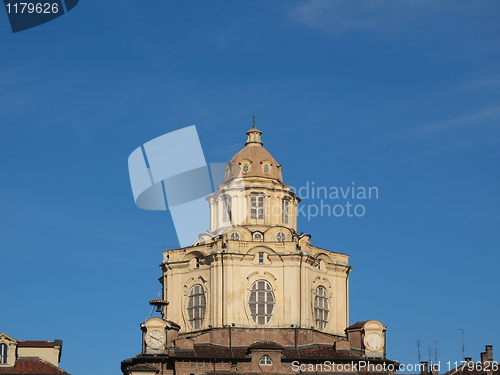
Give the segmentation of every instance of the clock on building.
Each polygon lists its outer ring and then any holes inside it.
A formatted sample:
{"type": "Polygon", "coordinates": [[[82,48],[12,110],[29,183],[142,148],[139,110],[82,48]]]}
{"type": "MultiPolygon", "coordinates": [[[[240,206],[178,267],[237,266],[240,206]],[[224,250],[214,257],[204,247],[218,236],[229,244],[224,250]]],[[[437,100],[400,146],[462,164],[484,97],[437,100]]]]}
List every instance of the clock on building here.
{"type": "Polygon", "coordinates": [[[146,345],[153,349],[158,349],[162,347],[165,343],[165,336],[163,332],[157,329],[153,329],[153,330],[147,332],[145,338],[146,345]]]}
{"type": "Polygon", "coordinates": [[[157,354],[161,352],[166,349],[167,343],[168,338],[167,327],[169,327],[168,323],[163,318],[154,317],[149,319],[144,323],[140,325],[143,332],[143,353],[152,353],[157,354]]]}
{"type": "Polygon", "coordinates": [[[366,348],[371,351],[376,352],[382,349],[384,345],[384,340],[382,336],[378,333],[371,333],[364,337],[364,343],[366,348]]]}

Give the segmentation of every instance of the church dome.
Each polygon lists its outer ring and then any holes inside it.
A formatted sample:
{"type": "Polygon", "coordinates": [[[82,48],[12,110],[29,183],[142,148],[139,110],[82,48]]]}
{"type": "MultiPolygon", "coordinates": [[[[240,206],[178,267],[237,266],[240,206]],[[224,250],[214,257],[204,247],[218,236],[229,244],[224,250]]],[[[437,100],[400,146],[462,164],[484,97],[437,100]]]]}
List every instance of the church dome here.
{"type": "Polygon", "coordinates": [[[262,132],[252,125],[252,128],[247,132],[248,138],[244,148],[237,153],[230,161],[226,169],[225,183],[233,178],[240,176],[244,178],[249,177],[257,177],[277,180],[282,183],[281,166],[264,147],[260,137],[262,132]]]}

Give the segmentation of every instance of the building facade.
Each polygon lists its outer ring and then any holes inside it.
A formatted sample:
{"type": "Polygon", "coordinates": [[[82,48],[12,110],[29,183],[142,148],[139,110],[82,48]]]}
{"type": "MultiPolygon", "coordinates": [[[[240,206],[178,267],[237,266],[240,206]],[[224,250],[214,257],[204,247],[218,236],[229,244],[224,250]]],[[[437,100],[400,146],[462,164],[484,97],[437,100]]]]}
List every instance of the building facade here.
{"type": "Polygon", "coordinates": [[[60,361],[62,350],[62,340],[47,341],[17,340],[4,333],[0,333],[0,374],[15,374],[22,375],[43,374],[54,375],[69,374],[58,366],[60,361]]]}
{"type": "Polygon", "coordinates": [[[215,193],[207,197],[210,210],[210,231],[201,234],[191,247],[164,251],[161,266],[162,299],[149,302],[156,306],[162,317],[154,317],[142,324],[142,353],[121,363],[123,374],[254,374],[263,372],[280,374],[305,373],[325,372],[371,372],[384,368],[385,373],[394,372],[396,363],[386,359],[386,329],[380,322],[373,320],[358,323],[349,327],[348,277],[351,271],[347,255],[313,246],[309,235],[297,231],[297,212],[300,200],[283,180],[281,166],[263,146],[260,131],[254,126],[248,131],[245,147],[233,157],[227,166],[224,181],[215,193]],[[362,363],[382,366],[377,368],[358,368],[362,363]],[[334,362],[338,367],[329,368],[334,362]]]}

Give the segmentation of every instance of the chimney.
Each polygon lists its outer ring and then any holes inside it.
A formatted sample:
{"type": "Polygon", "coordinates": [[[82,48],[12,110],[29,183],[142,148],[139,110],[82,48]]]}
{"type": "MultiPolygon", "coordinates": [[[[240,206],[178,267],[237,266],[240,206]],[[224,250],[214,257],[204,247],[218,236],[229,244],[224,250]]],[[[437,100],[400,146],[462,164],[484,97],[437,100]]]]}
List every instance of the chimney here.
{"type": "Polygon", "coordinates": [[[438,375],[439,373],[439,366],[440,368],[439,361],[438,363],[432,364],[431,363],[430,370],[431,375],[438,375]]]}
{"type": "Polygon", "coordinates": [[[485,352],[481,352],[480,355],[481,364],[482,368],[486,368],[484,367],[488,364],[485,362],[488,362],[487,355],[487,353],[485,352]]]}
{"type": "Polygon", "coordinates": [[[486,345],[486,360],[492,362],[493,360],[493,345],[486,345]]]}
{"type": "Polygon", "coordinates": [[[421,375],[428,375],[428,362],[421,362],[421,375]]]}
{"type": "Polygon", "coordinates": [[[491,345],[486,345],[486,350],[485,352],[481,352],[481,362],[482,368],[485,372],[483,374],[488,375],[492,374],[493,364],[493,346],[491,345]]]}

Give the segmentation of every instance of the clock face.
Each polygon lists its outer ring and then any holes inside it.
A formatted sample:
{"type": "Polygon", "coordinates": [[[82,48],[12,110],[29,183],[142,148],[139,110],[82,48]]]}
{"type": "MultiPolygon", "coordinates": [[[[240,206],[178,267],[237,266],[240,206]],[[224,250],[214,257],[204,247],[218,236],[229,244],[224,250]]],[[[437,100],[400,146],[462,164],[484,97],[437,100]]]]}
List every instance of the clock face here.
{"type": "Polygon", "coordinates": [[[379,334],[375,333],[372,333],[367,336],[366,336],[364,340],[365,346],[368,350],[373,351],[378,351],[382,348],[384,344],[384,340],[379,334]]]}
{"type": "Polygon", "coordinates": [[[147,345],[151,348],[155,349],[159,349],[160,348],[164,345],[165,341],[165,335],[161,331],[157,329],[153,329],[153,330],[147,332],[145,340],[147,345]]]}

